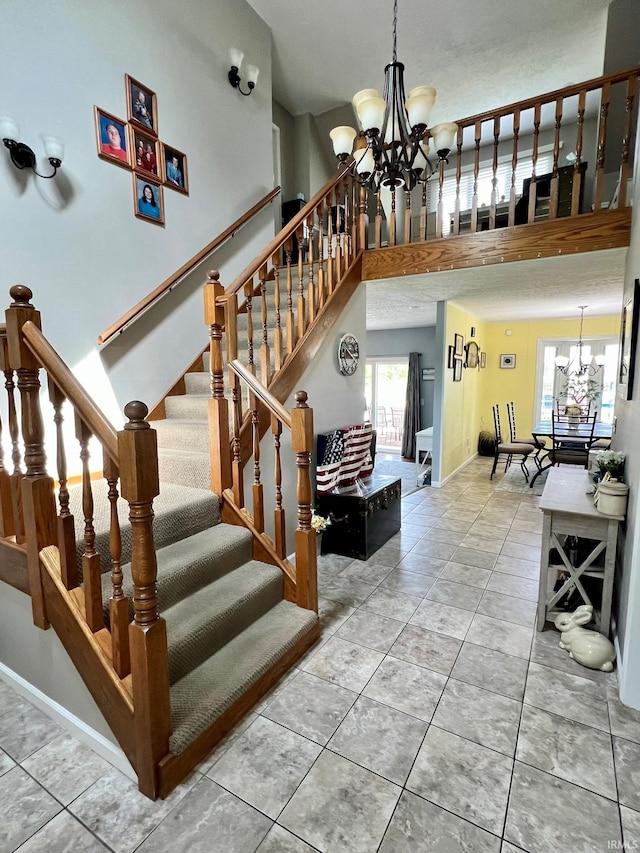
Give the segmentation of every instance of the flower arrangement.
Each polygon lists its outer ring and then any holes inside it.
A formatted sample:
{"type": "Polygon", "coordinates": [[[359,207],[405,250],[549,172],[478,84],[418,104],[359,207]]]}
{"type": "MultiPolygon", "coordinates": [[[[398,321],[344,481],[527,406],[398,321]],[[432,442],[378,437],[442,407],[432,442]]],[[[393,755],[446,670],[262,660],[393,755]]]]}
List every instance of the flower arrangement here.
{"type": "Polygon", "coordinates": [[[596,462],[598,466],[601,479],[607,472],[612,479],[623,480],[625,461],[626,457],[624,453],[609,450],[597,453],[596,458],[596,462]]]}
{"type": "Polygon", "coordinates": [[[311,526],[317,533],[321,533],[326,530],[331,523],[330,518],[319,515],[312,511],[311,526]]]}

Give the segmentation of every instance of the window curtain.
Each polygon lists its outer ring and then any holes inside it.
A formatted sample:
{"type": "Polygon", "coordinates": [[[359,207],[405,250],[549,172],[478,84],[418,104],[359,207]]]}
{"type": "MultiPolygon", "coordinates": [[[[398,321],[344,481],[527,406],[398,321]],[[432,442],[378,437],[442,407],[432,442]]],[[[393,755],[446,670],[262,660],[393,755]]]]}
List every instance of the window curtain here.
{"type": "Polygon", "coordinates": [[[421,430],[420,417],[420,353],[412,352],[409,356],[409,363],[407,379],[407,384],[401,453],[402,457],[415,458],[416,448],[415,433],[421,430]]]}

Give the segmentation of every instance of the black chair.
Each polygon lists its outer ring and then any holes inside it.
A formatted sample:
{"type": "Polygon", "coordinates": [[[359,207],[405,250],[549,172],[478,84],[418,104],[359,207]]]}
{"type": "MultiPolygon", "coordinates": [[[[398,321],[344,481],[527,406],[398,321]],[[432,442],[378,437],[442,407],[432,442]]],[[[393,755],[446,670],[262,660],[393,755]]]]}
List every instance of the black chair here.
{"type": "Polygon", "coordinates": [[[594,442],[593,434],[598,413],[584,417],[578,427],[573,423],[569,416],[561,415],[552,412],[552,447],[549,451],[548,460],[553,465],[567,464],[572,465],[579,465],[588,469],[589,457],[589,452],[594,442]]]}
{"type": "Polygon", "coordinates": [[[532,436],[522,438],[516,437],[517,435],[514,405],[513,401],[507,403],[507,411],[509,423],[510,439],[511,443],[526,444],[531,444],[536,452],[533,457],[536,466],[540,469],[540,455],[546,448],[546,443],[544,438],[532,436]]]}
{"type": "Polygon", "coordinates": [[[529,443],[520,443],[508,441],[503,441],[501,430],[499,410],[499,405],[492,406],[496,439],[494,453],[494,462],[489,480],[493,479],[500,456],[506,456],[505,473],[509,467],[514,456],[520,456],[520,466],[527,482],[529,479],[529,474],[526,464],[526,459],[534,450],[534,445],[529,443]]]}

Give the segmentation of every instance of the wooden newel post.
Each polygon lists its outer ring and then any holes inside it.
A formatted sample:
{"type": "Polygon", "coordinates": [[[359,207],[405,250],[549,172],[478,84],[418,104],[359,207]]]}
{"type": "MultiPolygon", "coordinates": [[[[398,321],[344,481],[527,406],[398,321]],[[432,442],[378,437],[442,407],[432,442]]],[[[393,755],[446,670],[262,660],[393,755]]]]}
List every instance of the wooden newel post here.
{"type": "Polygon", "coordinates": [[[38,362],[25,343],[22,333],[23,325],[30,320],[39,330],[41,326],[40,314],[30,302],[33,293],[28,287],[17,285],[9,290],[13,301],[6,313],[6,319],[10,367],[16,371],[18,389],[21,397],[22,431],[26,472],[21,485],[27,552],[27,560],[34,624],[44,629],[49,627],[46,612],[40,572],[39,551],[49,545],[57,544],[56,525],[56,514],[53,479],[46,473],[46,457],[44,449],[44,429],[39,400],[40,387],[38,362]]]}
{"type": "Polygon", "coordinates": [[[223,305],[216,305],[216,300],[224,295],[224,288],[219,281],[219,272],[215,270],[208,273],[208,278],[203,290],[205,323],[209,326],[210,348],[211,395],[208,406],[211,490],[220,496],[223,490],[231,487],[231,459],[229,451],[229,420],[228,401],[224,395],[224,383],[222,345],[222,336],[225,319],[223,305]]]}
{"type": "Polygon", "coordinates": [[[136,767],[140,790],[154,800],[158,793],[157,762],[168,753],[171,722],[166,622],[158,614],[157,585],[157,566],[153,534],[153,500],[159,493],[157,442],[156,434],[145,420],[149,410],[143,402],[136,401],[126,404],[124,411],[128,421],[118,435],[118,447],[122,497],[129,502],[132,544],[131,566],[133,586],[134,619],[129,628],[136,748],[136,767]]]}
{"type": "Polygon", "coordinates": [[[317,612],[318,607],[316,534],[311,525],[312,508],[311,504],[312,492],[311,488],[310,465],[314,439],[313,420],[313,410],[307,406],[307,394],[304,390],[295,393],[296,406],[291,413],[291,438],[292,448],[295,453],[298,474],[297,481],[298,525],[295,534],[297,605],[317,612]]]}

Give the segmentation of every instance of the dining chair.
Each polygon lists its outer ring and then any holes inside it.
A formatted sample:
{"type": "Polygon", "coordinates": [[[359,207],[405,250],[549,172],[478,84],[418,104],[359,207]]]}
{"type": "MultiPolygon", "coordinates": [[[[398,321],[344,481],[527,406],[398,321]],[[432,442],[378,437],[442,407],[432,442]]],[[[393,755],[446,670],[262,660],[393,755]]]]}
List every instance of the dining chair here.
{"type": "Polygon", "coordinates": [[[547,455],[548,461],[553,465],[567,464],[572,465],[579,465],[588,469],[589,453],[594,441],[593,435],[597,417],[597,413],[585,417],[578,428],[570,421],[569,417],[552,412],[552,446],[547,455]]]}
{"type": "Polygon", "coordinates": [[[544,438],[536,437],[532,435],[527,437],[517,437],[514,403],[511,401],[507,403],[507,411],[509,423],[510,439],[511,443],[527,444],[531,444],[536,452],[535,452],[533,459],[537,467],[540,468],[540,456],[542,452],[546,450],[546,442],[544,438]]]}
{"type": "Polygon", "coordinates": [[[519,464],[527,482],[529,479],[529,472],[526,466],[526,459],[534,450],[534,445],[529,443],[521,443],[503,440],[501,429],[499,409],[498,404],[492,407],[496,440],[494,450],[494,460],[490,478],[491,481],[495,473],[500,456],[506,456],[505,473],[510,465],[514,457],[521,457],[519,464]]]}
{"type": "Polygon", "coordinates": [[[400,440],[402,439],[404,424],[404,415],[405,411],[404,408],[400,409],[391,407],[392,422],[392,426],[396,438],[400,440]]]}

